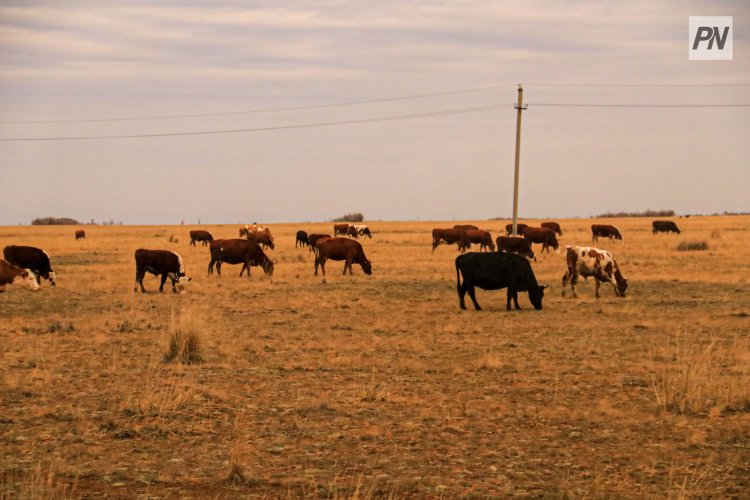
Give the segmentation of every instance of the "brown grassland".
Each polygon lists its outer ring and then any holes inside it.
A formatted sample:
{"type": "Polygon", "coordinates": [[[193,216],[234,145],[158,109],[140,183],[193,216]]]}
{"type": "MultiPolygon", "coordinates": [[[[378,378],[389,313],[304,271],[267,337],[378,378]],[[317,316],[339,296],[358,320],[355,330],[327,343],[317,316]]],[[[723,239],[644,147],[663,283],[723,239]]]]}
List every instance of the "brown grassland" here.
{"type": "MultiPolygon", "coordinates": [[[[612,250],[631,286],[627,298],[617,298],[605,283],[600,301],[593,297],[593,280],[579,284],[579,298],[561,297],[562,254],[543,255],[533,267],[539,281],[548,284],[542,312],[531,309],[526,293],[520,295],[521,312],[505,312],[505,291],[476,293],[485,311],[459,310],[456,292],[455,246],[430,249],[432,227],[452,227],[453,222],[369,222],[375,238],[363,241],[374,275],[341,276],[342,262],[328,262],[326,279],[313,276],[313,259],[306,249],[294,249],[295,231],[331,232],[331,224],[271,224],[278,248],[267,253],[277,264],[272,281],[255,267],[251,279],[238,278],[239,266],[224,265],[222,277],[207,277],[208,249],[188,246],[190,226],[85,227],[89,238],[76,242],[73,227],[0,227],[0,244],[31,244],[50,253],[59,284],[34,293],[10,287],[0,297],[0,498],[253,498],[257,497],[398,498],[541,496],[551,498],[630,498],[745,497],[750,494],[750,216],[678,218],[682,235],[651,235],[650,219],[606,219],[624,232],[625,244],[600,241],[599,247],[612,250]],[[158,280],[149,274],[144,281],[149,294],[133,293],[135,248],[177,250],[193,280],[187,294],[158,293],[158,280]],[[708,250],[678,251],[680,242],[707,242],[708,250]]],[[[565,232],[560,243],[590,245],[590,220],[560,220],[565,232]]],[[[203,226],[217,237],[237,237],[237,225],[203,226]]],[[[506,221],[478,221],[495,236],[506,221]]]]}

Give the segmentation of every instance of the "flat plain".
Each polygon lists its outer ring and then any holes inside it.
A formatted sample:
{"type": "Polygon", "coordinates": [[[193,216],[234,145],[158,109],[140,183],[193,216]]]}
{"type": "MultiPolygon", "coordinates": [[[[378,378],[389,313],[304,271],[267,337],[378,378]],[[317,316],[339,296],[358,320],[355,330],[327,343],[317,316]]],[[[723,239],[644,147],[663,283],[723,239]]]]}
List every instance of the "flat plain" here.
{"type": "MultiPolygon", "coordinates": [[[[619,226],[625,242],[600,241],[596,246],[612,251],[630,285],[626,298],[618,298],[606,283],[600,300],[594,299],[592,279],[578,286],[579,298],[561,297],[564,253],[541,254],[533,265],[538,281],[547,284],[543,311],[532,310],[526,294],[520,294],[521,312],[505,311],[505,292],[477,291],[482,312],[459,310],[456,292],[455,245],[431,251],[431,229],[459,222],[368,222],[375,237],[361,240],[374,269],[368,277],[355,265],[353,276],[341,276],[342,262],[328,262],[326,278],[313,276],[313,256],[305,249],[293,247],[295,230],[331,233],[331,223],[270,224],[277,246],[267,254],[277,264],[272,280],[254,267],[251,279],[238,277],[239,266],[224,265],[222,277],[207,276],[208,248],[188,246],[190,226],[86,226],[87,239],[75,241],[72,226],[0,227],[0,245],[29,244],[49,252],[59,285],[31,292],[11,288],[0,296],[0,498],[300,498],[438,498],[531,496],[553,498],[631,498],[748,497],[750,490],[750,216],[675,218],[683,234],[651,234],[650,218],[596,220],[619,226]],[[157,278],[146,275],[147,294],[133,293],[136,248],[167,249],[180,253],[192,282],[187,294],[159,293],[157,278]],[[189,364],[165,359],[176,334],[198,340],[192,351],[201,361],[189,364]],[[706,242],[707,251],[678,251],[679,243],[706,242]]],[[[562,220],[562,245],[591,245],[589,219],[562,220]]],[[[238,225],[202,226],[218,238],[236,238],[238,225]]],[[[507,221],[472,221],[496,236],[507,221]]]]}

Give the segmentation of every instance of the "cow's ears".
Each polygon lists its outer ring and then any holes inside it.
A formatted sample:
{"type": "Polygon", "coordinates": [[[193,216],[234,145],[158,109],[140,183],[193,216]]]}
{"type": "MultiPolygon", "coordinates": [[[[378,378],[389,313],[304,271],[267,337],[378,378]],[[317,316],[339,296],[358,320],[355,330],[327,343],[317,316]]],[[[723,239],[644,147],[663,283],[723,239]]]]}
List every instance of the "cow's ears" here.
{"type": "Polygon", "coordinates": [[[187,281],[190,282],[192,279],[192,277],[188,277],[187,281]]]}
{"type": "Polygon", "coordinates": [[[549,285],[545,285],[547,284],[543,285],[540,285],[540,289],[543,290],[549,287],[549,285]]]}
{"type": "Polygon", "coordinates": [[[21,275],[23,279],[24,278],[26,278],[30,275],[29,274],[27,271],[23,271],[21,275]]]}

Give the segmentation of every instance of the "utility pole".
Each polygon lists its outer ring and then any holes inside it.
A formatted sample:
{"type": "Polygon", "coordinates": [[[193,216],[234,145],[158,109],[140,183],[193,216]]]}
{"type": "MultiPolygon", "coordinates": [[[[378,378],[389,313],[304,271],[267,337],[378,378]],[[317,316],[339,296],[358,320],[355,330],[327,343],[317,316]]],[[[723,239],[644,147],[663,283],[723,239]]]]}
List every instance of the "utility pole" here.
{"type": "Polygon", "coordinates": [[[513,206],[513,211],[512,234],[517,236],[518,210],[519,175],[520,165],[520,152],[521,130],[521,122],[522,110],[528,109],[523,106],[523,88],[521,84],[518,84],[518,103],[514,106],[517,110],[517,125],[516,134],[515,157],[514,191],[513,206]]]}

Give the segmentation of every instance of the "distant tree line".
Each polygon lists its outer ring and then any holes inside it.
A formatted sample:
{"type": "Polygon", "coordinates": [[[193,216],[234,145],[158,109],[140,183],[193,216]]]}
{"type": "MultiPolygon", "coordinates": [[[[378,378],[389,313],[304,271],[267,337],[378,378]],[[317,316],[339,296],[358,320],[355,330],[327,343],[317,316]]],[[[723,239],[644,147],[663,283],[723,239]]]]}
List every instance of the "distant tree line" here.
{"type": "Polygon", "coordinates": [[[640,212],[606,212],[602,214],[596,215],[595,218],[614,218],[637,217],[674,217],[676,214],[674,210],[651,210],[650,209],[640,212]]]}
{"type": "Polygon", "coordinates": [[[31,225],[80,225],[81,223],[75,219],[64,217],[45,217],[41,218],[36,218],[31,221],[31,225]]]}
{"type": "Polygon", "coordinates": [[[364,217],[362,213],[349,213],[351,214],[346,214],[340,217],[332,219],[332,222],[360,222],[364,221],[364,217]]]}

